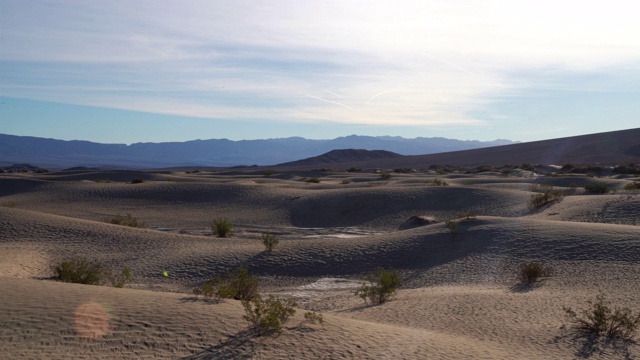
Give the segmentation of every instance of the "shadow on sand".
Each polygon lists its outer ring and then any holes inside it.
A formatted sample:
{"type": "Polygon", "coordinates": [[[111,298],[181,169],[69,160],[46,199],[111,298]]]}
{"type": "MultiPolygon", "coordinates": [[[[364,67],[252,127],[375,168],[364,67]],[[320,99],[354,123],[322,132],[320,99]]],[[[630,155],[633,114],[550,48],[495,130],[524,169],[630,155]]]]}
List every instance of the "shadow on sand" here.
{"type": "Polygon", "coordinates": [[[589,358],[595,355],[603,355],[610,353],[622,359],[628,360],[637,359],[631,352],[630,348],[639,344],[637,341],[630,339],[605,339],[597,335],[576,330],[564,328],[564,330],[569,330],[571,331],[558,336],[556,336],[551,343],[567,342],[572,346],[576,348],[575,356],[579,358],[589,358]]]}

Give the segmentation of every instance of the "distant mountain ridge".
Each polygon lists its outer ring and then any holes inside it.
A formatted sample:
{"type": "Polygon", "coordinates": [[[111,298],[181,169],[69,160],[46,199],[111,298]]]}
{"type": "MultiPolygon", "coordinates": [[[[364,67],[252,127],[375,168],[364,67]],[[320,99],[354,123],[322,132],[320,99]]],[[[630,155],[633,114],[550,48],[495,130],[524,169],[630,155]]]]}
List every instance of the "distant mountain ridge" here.
{"type": "Polygon", "coordinates": [[[377,137],[353,135],[329,140],[313,140],[297,137],[274,139],[233,141],[225,139],[197,140],[182,142],[119,144],[106,144],[77,140],[68,141],[35,137],[0,134],[0,163],[29,163],[43,167],[62,168],[81,166],[101,166],[131,168],[155,168],[185,166],[213,166],[226,167],[242,165],[270,165],[284,163],[317,156],[338,149],[383,150],[403,155],[419,155],[496,146],[510,144],[515,142],[500,139],[488,142],[455,140],[438,137],[432,138],[421,137],[412,139],[387,136],[377,137]]]}
{"type": "Polygon", "coordinates": [[[347,149],[337,149],[318,156],[287,163],[279,164],[276,166],[305,166],[312,165],[335,164],[344,162],[365,161],[371,160],[390,159],[402,157],[403,155],[388,151],[382,150],[347,149]]]}

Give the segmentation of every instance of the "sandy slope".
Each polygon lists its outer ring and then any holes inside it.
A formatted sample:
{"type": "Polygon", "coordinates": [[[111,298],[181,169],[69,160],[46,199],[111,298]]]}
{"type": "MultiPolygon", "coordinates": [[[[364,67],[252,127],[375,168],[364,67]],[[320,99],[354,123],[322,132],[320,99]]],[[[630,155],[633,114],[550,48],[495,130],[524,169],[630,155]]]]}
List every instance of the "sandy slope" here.
{"type": "Polygon", "coordinates": [[[638,345],[597,349],[559,329],[563,321],[562,305],[580,308],[600,290],[619,304],[639,310],[637,300],[640,294],[640,195],[620,190],[629,180],[607,179],[618,192],[612,195],[587,195],[574,186],[585,178],[548,178],[544,180],[571,192],[563,201],[537,210],[527,208],[531,178],[453,175],[448,178],[449,187],[437,187],[427,182],[436,176],[398,175],[384,182],[378,175],[337,173],[322,177],[319,185],[303,181],[309,174],[275,174],[269,177],[243,174],[179,173],[80,172],[33,176],[0,176],[0,294],[0,352],[11,358],[146,358],[483,358],[490,359],[591,357],[596,358],[640,357],[638,345]],[[278,339],[257,339],[247,334],[241,304],[230,300],[212,305],[187,294],[191,287],[243,263],[262,276],[263,291],[296,298],[300,307],[323,312],[327,325],[298,328],[303,310],[278,339]],[[114,267],[130,266],[135,277],[125,290],[49,282],[51,264],[73,255],[88,256],[114,267]],[[393,301],[378,307],[365,307],[352,293],[355,284],[339,279],[355,279],[378,266],[393,266],[403,274],[404,287],[393,301]],[[554,268],[554,276],[532,289],[520,287],[513,277],[520,261],[541,259],[554,268]],[[210,220],[225,216],[235,225],[233,237],[222,239],[211,236],[210,220]],[[110,216],[130,212],[146,224],[144,228],[131,228],[105,223],[110,216]],[[463,222],[453,237],[443,223],[464,209],[479,216],[463,222]],[[436,224],[399,231],[399,226],[412,215],[434,216],[436,224]],[[265,253],[259,239],[263,232],[276,233],[281,243],[272,254],[265,253]],[[83,313],[98,324],[91,328],[74,328],[74,313],[83,313]],[[147,179],[143,184],[130,184],[131,176],[147,179]]]}

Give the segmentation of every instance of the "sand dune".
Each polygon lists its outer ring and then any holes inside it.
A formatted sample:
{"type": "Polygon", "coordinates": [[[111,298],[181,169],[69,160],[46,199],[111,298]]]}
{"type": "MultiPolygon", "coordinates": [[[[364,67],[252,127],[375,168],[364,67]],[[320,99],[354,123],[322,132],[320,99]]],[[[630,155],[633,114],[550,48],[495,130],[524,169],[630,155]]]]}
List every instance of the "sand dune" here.
{"type": "Polygon", "coordinates": [[[538,177],[454,174],[394,174],[389,180],[372,173],[276,172],[269,176],[248,172],[138,172],[78,171],[47,174],[0,175],[0,334],[0,352],[10,358],[110,358],[269,359],[278,358],[477,359],[637,358],[640,354],[638,344],[595,348],[561,329],[564,305],[580,309],[601,290],[619,305],[639,310],[637,300],[640,294],[640,195],[623,189],[632,179],[602,178],[616,194],[589,195],[580,187],[594,179],[583,177],[538,177]],[[278,339],[250,336],[239,301],[206,302],[189,294],[193,287],[242,264],[261,276],[262,292],[296,298],[300,311],[278,339]],[[87,256],[115,268],[130,266],[135,277],[124,289],[59,283],[46,279],[51,276],[50,266],[73,255],[87,256]],[[380,266],[393,267],[403,275],[403,286],[395,298],[382,306],[367,307],[352,293],[362,275],[380,266]],[[554,275],[533,288],[524,288],[516,281],[516,269],[523,260],[541,260],[554,269],[554,275]],[[562,201],[536,209],[527,208],[531,182],[547,182],[569,193],[562,201]],[[230,239],[211,236],[211,220],[226,216],[235,227],[230,239]],[[112,216],[129,212],[145,224],[141,229],[107,223],[112,216]],[[327,325],[298,326],[305,308],[322,312],[327,325]],[[273,253],[266,253],[260,239],[264,232],[276,234],[281,242],[273,253]],[[461,222],[453,237],[443,221],[456,218],[461,210],[477,216],[461,222]],[[402,230],[401,225],[412,216],[432,216],[434,223],[402,230]],[[448,186],[434,186],[435,178],[447,180],[448,186]],[[305,181],[317,175],[319,183],[305,181]],[[132,178],[145,180],[132,185],[132,178]]]}

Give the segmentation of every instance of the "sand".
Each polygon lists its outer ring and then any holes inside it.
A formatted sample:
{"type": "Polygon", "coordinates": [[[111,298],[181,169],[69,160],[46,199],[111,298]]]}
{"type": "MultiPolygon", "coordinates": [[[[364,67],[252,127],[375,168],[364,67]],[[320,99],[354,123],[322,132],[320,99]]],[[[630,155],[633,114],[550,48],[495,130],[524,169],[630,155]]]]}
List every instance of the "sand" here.
{"type": "Polygon", "coordinates": [[[530,182],[542,180],[529,174],[505,177],[496,174],[464,175],[395,174],[388,180],[378,174],[337,172],[276,172],[270,176],[240,170],[231,172],[169,172],[79,171],[44,174],[0,174],[0,353],[8,359],[97,358],[275,359],[283,358],[408,359],[480,359],[639,358],[640,346],[635,342],[622,345],[591,343],[562,327],[566,322],[562,306],[581,309],[601,291],[616,304],[640,312],[640,194],[622,190],[631,179],[604,179],[616,193],[589,196],[580,187],[587,179],[579,176],[543,178],[570,194],[559,202],[534,210],[527,208],[530,182]],[[298,311],[278,338],[253,336],[249,332],[240,301],[207,302],[190,294],[192,288],[243,264],[261,276],[261,293],[296,299],[298,311]],[[130,267],[135,277],[123,289],[62,283],[51,280],[51,266],[72,256],[85,256],[115,268],[130,267]],[[392,267],[401,273],[404,285],[392,300],[380,306],[367,307],[353,292],[365,274],[379,266],[392,267]],[[515,279],[519,263],[538,259],[554,269],[552,276],[531,287],[524,287],[515,279]],[[226,217],[234,226],[232,237],[219,239],[211,234],[211,220],[226,217]],[[145,224],[141,229],[107,223],[114,216],[128,212],[145,224]],[[460,210],[474,214],[452,236],[443,221],[457,218],[460,210]],[[327,322],[323,325],[300,325],[305,310],[319,311],[327,322]],[[281,242],[271,254],[264,251],[260,235],[273,232],[281,242]],[[402,226],[413,215],[433,219],[418,227],[402,226]],[[447,181],[448,187],[432,185],[435,178],[447,181]],[[133,178],[145,179],[144,183],[130,184],[133,178]],[[318,175],[320,183],[304,181],[318,175]]]}

